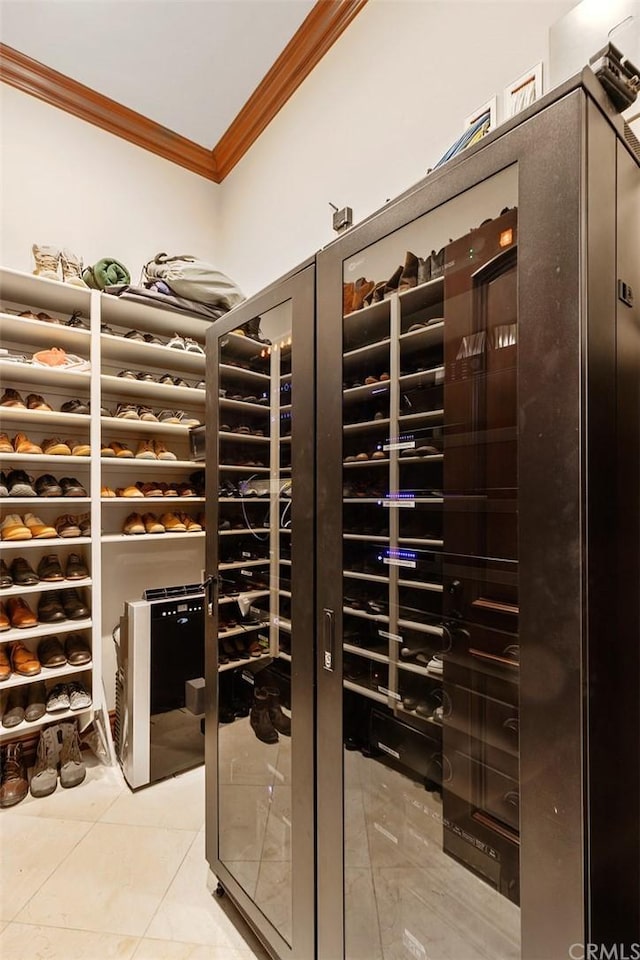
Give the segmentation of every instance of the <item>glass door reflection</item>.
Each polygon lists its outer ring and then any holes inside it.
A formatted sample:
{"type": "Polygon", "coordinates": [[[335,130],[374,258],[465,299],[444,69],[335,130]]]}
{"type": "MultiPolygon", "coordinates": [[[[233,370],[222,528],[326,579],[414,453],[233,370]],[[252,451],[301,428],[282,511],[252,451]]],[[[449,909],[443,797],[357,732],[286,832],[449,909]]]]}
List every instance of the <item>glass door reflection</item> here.
{"type": "Polygon", "coordinates": [[[517,183],[513,168],[378,242],[345,262],[343,338],[343,706],[345,849],[345,957],[349,960],[468,960],[519,957],[519,816],[517,577],[517,214],[517,183]],[[350,281],[354,265],[368,275],[350,281]],[[441,246],[422,257],[411,253],[441,246]]]}
{"type": "Polygon", "coordinates": [[[219,793],[219,853],[221,861],[285,940],[290,943],[292,906],[291,869],[292,804],[291,799],[291,739],[296,726],[291,713],[292,618],[291,613],[292,516],[291,446],[292,442],[292,310],[288,301],[221,338],[219,342],[219,562],[218,645],[219,667],[218,787],[219,793]]]}

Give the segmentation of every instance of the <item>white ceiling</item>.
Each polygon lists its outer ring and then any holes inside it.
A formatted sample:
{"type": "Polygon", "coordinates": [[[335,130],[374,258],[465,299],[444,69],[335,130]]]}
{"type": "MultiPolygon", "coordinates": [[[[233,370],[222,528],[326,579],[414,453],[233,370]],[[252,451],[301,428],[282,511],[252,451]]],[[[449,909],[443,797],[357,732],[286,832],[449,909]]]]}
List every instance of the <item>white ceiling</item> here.
{"type": "Polygon", "coordinates": [[[43,0],[0,0],[0,31],[2,42],[209,149],[215,145],[313,7],[316,0],[43,0]]]}

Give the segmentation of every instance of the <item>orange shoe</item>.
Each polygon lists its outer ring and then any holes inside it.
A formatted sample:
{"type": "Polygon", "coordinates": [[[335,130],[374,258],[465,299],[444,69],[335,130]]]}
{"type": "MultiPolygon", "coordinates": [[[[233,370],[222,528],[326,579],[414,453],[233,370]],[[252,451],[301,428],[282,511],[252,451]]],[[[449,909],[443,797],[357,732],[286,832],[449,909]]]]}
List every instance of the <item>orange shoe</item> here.
{"type": "Polygon", "coordinates": [[[7,434],[5,433],[0,433],[0,453],[14,453],[14,448],[7,434]]]}
{"type": "Polygon", "coordinates": [[[25,454],[42,454],[43,450],[40,446],[30,441],[26,434],[20,432],[16,434],[13,440],[13,448],[16,453],[25,454]]]}
{"type": "MultiPolygon", "coordinates": [[[[0,649],[0,682],[9,679],[11,672],[11,667],[7,649],[4,644],[0,649]]],[[[3,604],[0,603],[0,623],[4,623],[6,620],[6,626],[0,626],[0,630],[6,630],[9,626],[9,621],[4,608],[3,604]]]]}
{"type": "Polygon", "coordinates": [[[24,629],[36,626],[38,622],[36,615],[22,597],[19,596],[15,597],[9,597],[6,603],[6,612],[13,628],[24,629]]]}
{"type": "Polygon", "coordinates": [[[11,668],[18,674],[24,676],[33,676],[39,674],[41,670],[41,664],[38,656],[27,648],[22,641],[18,640],[11,646],[11,668]]]}
{"type": "Polygon", "coordinates": [[[57,534],[54,527],[45,523],[38,517],[31,513],[26,513],[24,519],[24,523],[31,532],[32,538],[36,539],[55,538],[57,534]]]}

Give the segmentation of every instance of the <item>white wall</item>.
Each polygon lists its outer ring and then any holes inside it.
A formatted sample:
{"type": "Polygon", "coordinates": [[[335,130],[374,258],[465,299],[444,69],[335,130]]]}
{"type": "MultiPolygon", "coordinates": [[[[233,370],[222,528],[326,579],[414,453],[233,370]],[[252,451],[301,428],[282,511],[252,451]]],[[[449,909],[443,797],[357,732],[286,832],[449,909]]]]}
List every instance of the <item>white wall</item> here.
{"type": "Polygon", "coordinates": [[[220,198],[222,246],[220,268],[234,277],[247,294],[255,292],[333,239],[329,203],[352,206],[356,223],[423,177],[461,132],[463,119],[497,92],[500,109],[503,88],[539,60],[547,60],[548,27],[575,4],[570,0],[505,0],[496,3],[477,0],[371,0],[223,183],[220,198]]]}
{"type": "Polygon", "coordinates": [[[161,251],[173,253],[194,253],[203,259],[217,261],[220,236],[217,219],[218,185],[0,82],[0,116],[2,124],[0,191],[3,213],[0,228],[0,263],[4,266],[30,272],[33,268],[31,248],[34,241],[70,248],[90,264],[103,257],[114,257],[126,265],[137,282],[142,264],[161,251]]]}

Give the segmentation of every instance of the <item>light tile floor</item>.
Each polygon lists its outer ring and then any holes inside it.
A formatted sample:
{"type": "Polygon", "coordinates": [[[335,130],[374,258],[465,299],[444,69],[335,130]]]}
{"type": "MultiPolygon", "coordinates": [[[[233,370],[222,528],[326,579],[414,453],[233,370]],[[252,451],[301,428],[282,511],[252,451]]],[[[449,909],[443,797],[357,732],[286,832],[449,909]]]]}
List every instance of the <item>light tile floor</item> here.
{"type": "Polygon", "coordinates": [[[15,807],[2,811],[0,822],[2,853],[0,861],[0,957],[4,960],[213,960],[269,960],[262,947],[228,900],[218,900],[207,888],[209,873],[204,854],[204,770],[203,766],[132,794],[118,769],[88,763],[87,780],[77,788],[64,791],[59,785],[53,795],[38,800],[29,796],[15,807]]]}

